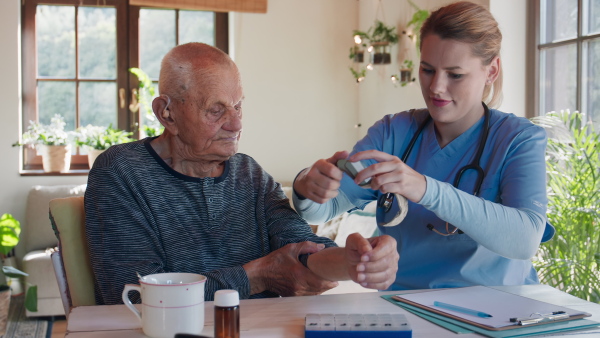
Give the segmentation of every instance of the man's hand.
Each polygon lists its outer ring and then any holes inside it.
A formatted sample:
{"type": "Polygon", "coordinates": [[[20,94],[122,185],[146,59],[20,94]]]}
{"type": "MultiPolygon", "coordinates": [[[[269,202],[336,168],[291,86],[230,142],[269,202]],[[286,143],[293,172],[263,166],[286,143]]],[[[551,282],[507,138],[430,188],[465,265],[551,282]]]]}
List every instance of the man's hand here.
{"type": "Polygon", "coordinates": [[[321,159],[316,162],[309,168],[300,173],[294,182],[293,187],[297,193],[317,203],[324,203],[338,195],[338,189],[344,173],[336,165],[338,159],[345,159],[348,155],[347,151],[335,152],[333,156],[327,159],[321,159]]]}
{"type": "Polygon", "coordinates": [[[346,241],[345,252],[346,259],[348,266],[348,273],[352,280],[368,288],[382,290],[386,289],[395,281],[399,257],[396,240],[387,235],[366,239],[357,233],[349,235],[346,241]]]}
{"type": "Polygon", "coordinates": [[[314,295],[319,294],[332,288],[338,285],[339,283],[326,280],[318,276],[302,265],[298,258],[298,255],[318,252],[324,248],[324,244],[318,244],[311,242],[302,242],[287,245],[273,252],[266,256],[250,262],[243,266],[250,280],[251,290],[251,294],[255,294],[266,290],[274,292],[282,296],[291,296],[314,295]]]}

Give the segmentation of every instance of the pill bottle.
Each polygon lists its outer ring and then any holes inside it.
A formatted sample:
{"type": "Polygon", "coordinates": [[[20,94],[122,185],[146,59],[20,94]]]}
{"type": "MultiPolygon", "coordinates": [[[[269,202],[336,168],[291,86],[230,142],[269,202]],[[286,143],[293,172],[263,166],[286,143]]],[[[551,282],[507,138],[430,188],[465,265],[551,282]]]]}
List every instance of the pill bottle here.
{"type": "Polygon", "coordinates": [[[235,290],[219,290],[215,293],[214,302],[214,338],[239,338],[240,334],[239,313],[239,293],[235,290]]]}

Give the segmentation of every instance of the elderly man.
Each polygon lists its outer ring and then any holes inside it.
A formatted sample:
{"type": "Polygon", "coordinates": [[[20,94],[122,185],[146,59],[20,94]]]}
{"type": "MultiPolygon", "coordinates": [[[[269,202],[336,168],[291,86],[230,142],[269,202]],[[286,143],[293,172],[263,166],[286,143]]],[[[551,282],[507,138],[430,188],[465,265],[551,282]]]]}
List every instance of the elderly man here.
{"type": "Polygon", "coordinates": [[[385,289],[394,281],[398,258],[395,240],[388,236],[366,239],[357,234],[349,236],[345,248],[338,248],[331,240],[314,235],[307,223],[292,210],[279,184],[248,155],[236,154],[242,129],[242,109],[243,93],[238,69],[228,55],[213,47],[199,43],[190,43],[174,47],[162,60],[159,86],[160,96],[153,100],[153,111],[165,128],[162,135],[110,148],[97,159],[90,173],[85,197],[86,232],[96,284],[96,297],[99,304],[121,303],[121,293],[125,284],[137,282],[136,272],[142,275],[165,272],[193,272],[208,276],[205,291],[206,300],[212,300],[216,289],[236,289],[242,298],[253,298],[317,294],[335,286],[338,280],[352,280],[370,288],[385,289]]]}

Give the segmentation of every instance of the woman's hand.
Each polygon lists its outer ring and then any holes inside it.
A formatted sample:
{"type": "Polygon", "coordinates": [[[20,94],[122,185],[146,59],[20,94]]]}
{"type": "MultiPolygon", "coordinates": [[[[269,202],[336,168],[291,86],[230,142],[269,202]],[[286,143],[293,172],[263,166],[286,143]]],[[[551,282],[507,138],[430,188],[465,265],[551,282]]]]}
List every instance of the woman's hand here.
{"type": "Polygon", "coordinates": [[[374,190],[378,190],[384,193],[394,193],[402,195],[412,202],[419,202],[425,194],[426,188],[426,181],[425,177],[414,170],[404,163],[396,156],[375,150],[367,150],[355,154],[347,159],[352,162],[370,159],[374,160],[378,162],[369,166],[357,174],[354,180],[357,184],[370,177],[371,177],[370,187],[374,190]]]}
{"type": "Polygon", "coordinates": [[[316,162],[310,167],[301,172],[293,183],[293,187],[296,193],[301,195],[317,203],[324,203],[338,195],[338,190],[340,186],[343,173],[336,164],[339,159],[346,159],[348,155],[347,151],[335,152],[333,156],[327,159],[321,159],[316,162]]]}

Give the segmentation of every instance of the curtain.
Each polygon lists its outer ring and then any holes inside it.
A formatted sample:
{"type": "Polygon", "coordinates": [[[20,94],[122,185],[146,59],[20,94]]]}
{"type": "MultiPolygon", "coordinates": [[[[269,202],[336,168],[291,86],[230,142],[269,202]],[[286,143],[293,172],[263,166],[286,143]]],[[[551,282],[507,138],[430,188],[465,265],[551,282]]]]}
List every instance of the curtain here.
{"type": "Polygon", "coordinates": [[[239,12],[262,13],[267,13],[267,0],[130,0],[129,4],[134,6],[155,7],[180,9],[197,10],[203,10],[221,12],[239,12]]]}

